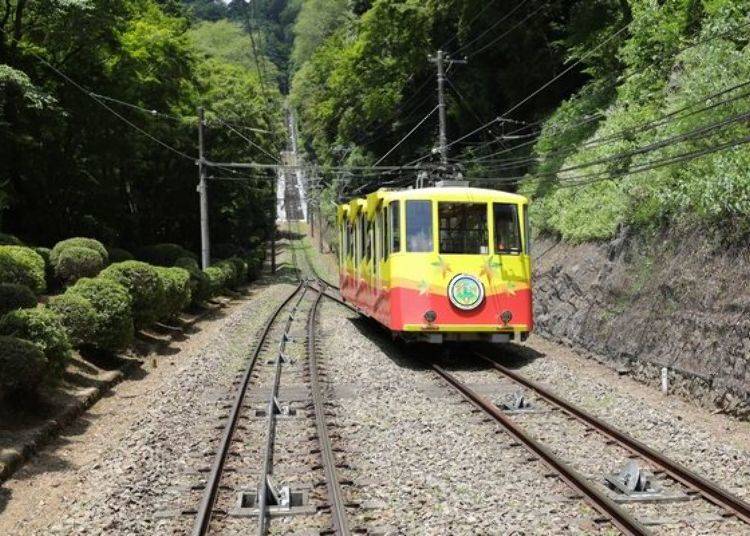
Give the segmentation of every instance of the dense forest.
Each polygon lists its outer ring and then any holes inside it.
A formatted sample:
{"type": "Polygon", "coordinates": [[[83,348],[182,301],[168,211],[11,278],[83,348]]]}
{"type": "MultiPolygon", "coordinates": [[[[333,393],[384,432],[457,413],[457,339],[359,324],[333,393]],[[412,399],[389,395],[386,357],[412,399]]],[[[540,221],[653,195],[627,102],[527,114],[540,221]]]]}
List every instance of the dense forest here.
{"type": "MultiPolygon", "coordinates": [[[[196,107],[207,109],[207,149],[210,160],[269,162],[283,148],[285,99],[297,113],[307,160],[321,167],[329,200],[386,185],[412,184],[421,170],[432,177],[464,176],[480,185],[520,191],[533,198],[535,228],[574,241],[611,238],[624,225],[653,229],[678,220],[707,223],[731,220],[728,228],[745,235],[750,211],[746,112],[750,2],[742,0],[511,0],[263,0],[250,2],[209,0],[10,0],[0,7],[0,229],[42,246],[78,233],[127,247],[166,240],[197,248],[196,107]],[[438,50],[467,62],[448,66],[446,88],[450,166],[443,170],[434,149],[437,137],[435,64],[427,58],[438,50]],[[411,167],[386,172],[370,168],[374,165],[411,167]]],[[[271,175],[244,177],[219,169],[210,185],[214,242],[240,242],[266,234],[271,224],[271,175]]]]}
{"type": "MultiPolygon", "coordinates": [[[[10,0],[0,7],[0,203],[2,230],[30,244],[47,246],[74,234],[97,238],[110,246],[132,248],[156,242],[175,242],[197,250],[198,232],[197,167],[197,107],[206,108],[206,157],[215,161],[267,161],[283,147],[284,111],[277,78],[287,67],[272,60],[271,53],[283,50],[283,15],[269,3],[195,3],[167,0],[58,0],[42,1],[10,0]]],[[[209,185],[213,242],[244,245],[267,234],[274,220],[271,213],[256,208],[273,204],[273,174],[251,182],[222,180],[233,173],[218,169],[209,185]]]]}
{"type": "MultiPolygon", "coordinates": [[[[310,157],[326,166],[419,164],[436,176],[461,174],[477,184],[524,192],[532,198],[535,230],[555,234],[572,241],[612,238],[623,225],[651,229],[679,221],[703,225],[726,221],[735,238],[749,231],[750,185],[746,92],[750,77],[748,37],[750,2],[731,0],[611,0],[564,2],[458,0],[454,1],[378,0],[372,2],[309,0],[303,3],[294,29],[292,101],[297,108],[310,157]],[[451,165],[447,171],[440,168],[433,150],[437,139],[437,119],[434,114],[424,121],[436,104],[435,65],[427,59],[439,49],[468,63],[453,65],[447,73],[448,130],[451,165]]],[[[328,176],[333,193],[371,190],[379,184],[413,184],[417,171],[400,170],[391,173],[355,172],[328,176]]]]}

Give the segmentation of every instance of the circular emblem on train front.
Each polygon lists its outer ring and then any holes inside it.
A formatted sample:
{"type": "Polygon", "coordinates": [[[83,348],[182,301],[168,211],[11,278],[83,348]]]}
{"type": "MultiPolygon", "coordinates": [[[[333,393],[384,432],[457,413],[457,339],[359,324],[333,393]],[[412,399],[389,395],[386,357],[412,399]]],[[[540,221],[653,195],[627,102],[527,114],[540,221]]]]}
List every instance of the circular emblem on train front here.
{"type": "Polygon", "coordinates": [[[465,274],[459,274],[452,279],[448,287],[448,295],[451,302],[458,308],[464,310],[471,310],[476,308],[482,303],[484,296],[484,290],[482,284],[476,277],[465,274]]]}

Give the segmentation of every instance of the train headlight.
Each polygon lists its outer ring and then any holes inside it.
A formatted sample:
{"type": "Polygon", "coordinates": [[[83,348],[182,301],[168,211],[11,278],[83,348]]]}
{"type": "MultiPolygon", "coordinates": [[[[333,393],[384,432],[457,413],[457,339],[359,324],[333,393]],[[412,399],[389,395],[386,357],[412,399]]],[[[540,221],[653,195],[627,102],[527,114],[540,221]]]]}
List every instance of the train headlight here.
{"type": "Polygon", "coordinates": [[[424,313],[424,318],[426,322],[431,323],[435,322],[437,316],[436,312],[432,310],[429,310],[424,313]]]}
{"type": "Polygon", "coordinates": [[[472,310],[478,307],[484,301],[484,289],[482,284],[475,276],[464,274],[459,274],[452,279],[448,287],[448,295],[452,304],[458,308],[464,310],[472,310]]]}

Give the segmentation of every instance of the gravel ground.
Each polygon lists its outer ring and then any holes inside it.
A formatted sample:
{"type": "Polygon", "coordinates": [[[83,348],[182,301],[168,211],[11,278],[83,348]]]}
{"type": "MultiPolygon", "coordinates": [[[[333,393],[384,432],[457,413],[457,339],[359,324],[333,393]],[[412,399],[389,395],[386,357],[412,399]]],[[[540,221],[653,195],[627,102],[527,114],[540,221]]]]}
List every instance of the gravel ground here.
{"type": "MultiPolygon", "coordinates": [[[[557,479],[545,477],[549,472],[540,462],[530,461],[527,451],[513,444],[512,440],[441,384],[431,371],[424,370],[400,349],[384,341],[384,337],[341,307],[326,303],[321,318],[321,349],[327,363],[336,424],[340,431],[336,446],[344,450],[339,462],[349,468],[339,469],[340,476],[354,483],[346,490],[351,524],[356,529],[395,534],[455,534],[606,533],[612,530],[611,525],[595,523],[596,513],[580,500],[571,498],[571,491],[557,479]]],[[[493,386],[477,386],[484,391],[493,386]]]]}
{"type": "Polygon", "coordinates": [[[0,534],[140,534],[171,533],[175,518],[160,518],[158,513],[171,510],[202,477],[195,471],[211,462],[207,454],[221,414],[221,397],[225,396],[248,354],[253,339],[270,312],[293,288],[287,276],[279,275],[270,285],[254,289],[252,294],[226,309],[225,317],[205,326],[177,354],[168,356],[152,374],[124,382],[78,421],[34,460],[0,488],[0,534]]]}

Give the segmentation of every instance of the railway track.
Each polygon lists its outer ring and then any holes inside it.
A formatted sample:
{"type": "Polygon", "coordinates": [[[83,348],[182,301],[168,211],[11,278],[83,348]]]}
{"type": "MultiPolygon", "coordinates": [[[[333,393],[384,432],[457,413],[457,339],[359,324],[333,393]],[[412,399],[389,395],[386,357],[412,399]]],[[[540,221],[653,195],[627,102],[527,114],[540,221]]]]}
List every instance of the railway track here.
{"type": "MultiPolygon", "coordinates": [[[[326,425],[319,367],[316,352],[316,329],[319,304],[324,293],[303,278],[297,286],[273,312],[264,326],[237,387],[194,519],[191,533],[195,536],[236,530],[246,533],[254,529],[259,536],[270,532],[272,518],[277,518],[283,532],[291,531],[298,525],[338,535],[350,535],[343,498],[336,472],[334,451],[326,425]],[[257,445],[259,436],[264,438],[260,452],[249,445],[257,445]],[[258,408],[259,394],[263,401],[263,409],[258,408]],[[279,395],[285,385],[288,397],[279,395]],[[289,384],[288,378],[301,384],[289,384]],[[315,434],[308,434],[314,424],[315,434]],[[261,433],[260,418],[264,420],[261,433]],[[324,484],[325,494],[320,489],[324,484]]],[[[297,268],[296,252],[290,243],[293,266],[297,268]]]]}
{"type": "MultiPolygon", "coordinates": [[[[729,519],[733,518],[742,523],[750,530],[750,505],[722,488],[620,430],[567,401],[540,385],[505,367],[483,354],[475,354],[475,356],[517,387],[531,391],[534,395],[568,418],[585,426],[586,430],[600,434],[608,445],[616,445],[627,451],[630,459],[637,459],[648,465],[657,476],[669,478],[683,487],[685,495],[691,501],[696,497],[700,497],[720,510],[720,516],[729,519]]],[[[617,502],[601,483],[578,471],[530,433],[504,410],[492,401],[473,390],[464,382],[433,360],[427,360],[427,364],[444,382],[483,412],[537,457],[602,515],[609,522],[624,534],[641,535],[652,534],[649,520],[643,520],[630,509],[617,502]]],[[[356,312],[352,306],[344,302],[335,293],[323,292],[324,296],[356,312]]],[[[328,284],[332,290],[338,290],[337,286],[328,284]]],[[[635,500],[628,505],[634,505],[639,502],[635,500]]],[[[308,262],[313,272],[312,263],[308,262]]]]}
{"type": "MultiPolygon", "coordinates": [[[[661,496],[659,488],[636,490],[636,482],[625,494],[608,492],[603,483],[604,478],[594,479],[581,473],[528,430],[531,416],[545,415],[545,411],[536,405],[527,413],[523,408],[505,409],[476,391],[445,367],[433,361],[426,362],[444,382],[497,423],[583,497],[601,514],[624,534],[639,535],[652,534],[650,526],[660,523],[639,514],[639,506],[690,504],[699,496],[718,509],[718,516],[708,519],[715,523],[721,523],[720,519],[736,519],[739,523],[726,532],[741,533],[750,529],[750,505],[724,489],[627,434],[520,374],[505,367],[483,354],[475,354],[476,358],[487,364],[505,380],[532,393],[535,403],[539,401],[547,405],[547,411],[560,413],[568,420],[582,424],[586,434],[593,433],[599,434],[606,445],[625,449],[628,459],[641,461],[650,471],[649,475],[669,479],[683,488],[675,493],[675,486],[670,486],[670,493],[661,496]],[[520,422],[523,418],[527,419],[526,426],[520,422]]],[[[583,441],[581,437],[571,433],[566,442],[583,441]]],[[[629,484],[627,477],[640,478],[639,473],[625,475],[624,487],[629,484]]],[[[525,404],[529,403],[529,397],[525,396],[525,404]]],[[[684,527],[677,530],[683,534],[684,527]]]]}

